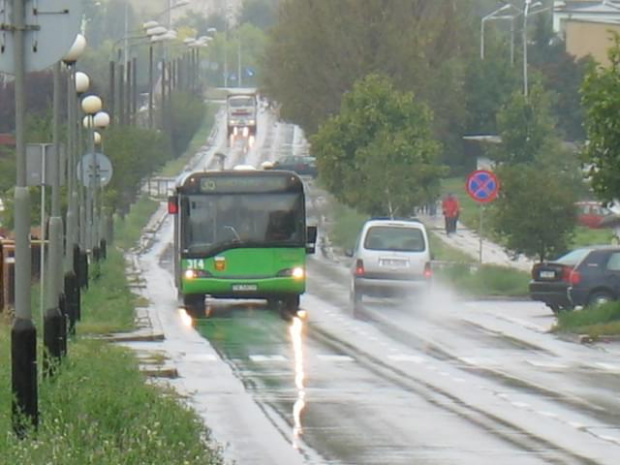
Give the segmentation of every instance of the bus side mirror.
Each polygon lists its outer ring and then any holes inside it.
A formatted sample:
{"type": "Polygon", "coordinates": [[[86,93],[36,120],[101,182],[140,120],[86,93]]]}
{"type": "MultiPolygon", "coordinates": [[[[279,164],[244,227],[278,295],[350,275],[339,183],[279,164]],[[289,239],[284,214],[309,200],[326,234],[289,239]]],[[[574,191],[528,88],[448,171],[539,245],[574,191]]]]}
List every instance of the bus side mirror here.
{"type": "Polygon", "coordinates": [[[168,199],[168,213],[174,215],[178,214],[179,207],[178,202],[178,198],[175,194],[174,196],[169,196],[168,199]]]}
{"type": "Polygon", "coordinates": [[[317,233],[318,231],[316,226],[308,226],[306,234],[307,238],[306,243],[306,251],[309,255],[315,253],[316,247],[317,233]]]}

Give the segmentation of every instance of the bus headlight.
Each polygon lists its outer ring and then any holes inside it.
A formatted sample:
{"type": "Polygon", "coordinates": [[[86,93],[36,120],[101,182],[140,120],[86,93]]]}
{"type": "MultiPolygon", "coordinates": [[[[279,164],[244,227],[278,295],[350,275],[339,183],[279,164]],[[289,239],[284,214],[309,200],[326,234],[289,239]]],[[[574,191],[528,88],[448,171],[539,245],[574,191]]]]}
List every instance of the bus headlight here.
{"type": "Polygon", "coordinates": [[[303,267],[293,267],[295,268],[291,268],[280,270],[277,274],[278,277],[292,277],[297,280],[300,280],[305,278],[305,271],[303,267]]]}
{"type": "Polygon", "coordinates": [[[211,275],[212,274],[207,271],[198,269],[186,269],[184,273],[184,277],[187,279],[205,278],[211,276],[211,275]]]}

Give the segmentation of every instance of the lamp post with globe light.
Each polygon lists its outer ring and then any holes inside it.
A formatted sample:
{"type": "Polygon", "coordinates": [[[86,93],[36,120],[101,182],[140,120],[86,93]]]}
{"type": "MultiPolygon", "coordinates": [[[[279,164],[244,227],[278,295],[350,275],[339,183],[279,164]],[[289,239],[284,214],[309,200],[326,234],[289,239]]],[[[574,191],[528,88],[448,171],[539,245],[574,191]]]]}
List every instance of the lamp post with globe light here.
{"type": "MultiPolygon", "coordinates": [[[[84,37],[79,33],[73,45],[67,54],[62,58],[68,70],[67,77],[67,145],[66,170],[67,198],[65,262],[65,279],[69,281],[68,286],[73,287],[73,282],[76,278],[78,270],[74,268],[74,254],[79,252],[77,232],[78,222],[78,200],[75,171],[77,144],[77,120],[76,116],[77,104],[77,93],[84,93],[89,88],[89,79],[87,75],[81,72],[76,72],[75,64],[85,49],[87,44],[84,37]]],[[[71,306],[71,297],[66,284],[65,289],[68,305],[71,306]]]]}
{"type": "Polygon", "coordinates": [[[96,259],[100,258],[102,234],[101,229],[103,222],[101,216],[102,215],[101,174],[99,171],[100,166],[96,147],[100,145],[102,140],[102,135],[94,129],[104,130],[110,123],[110,117],[108,113],[104,111],[98,111],[93,118],[92,152],[94,156],[94,167],[93,172],[94,176],[93,194],[93,231],[92,229],[94,255],[96,259]]]}
{"type": "MultiPolygon", "coordinates": [[[[93,195],[92,188],[94,184],[93,178],[94,174],[94,168],[87,167],[84,159],[82,159],[81,167],[82,183],[87,186],[86,217],[86,221],[84,233],[86,249],[92,254],[93,242],[93,195]],[[90,178],[88,182],[86,178],[87,173],[90,178]]],[[[94,134],[95,130],[94,117],[102,108],[102,101],[97,95],[91,95],[84,98],[81,103],[82,109],[86,115],[83,119],[83,127],[88,130],[88,152],[94,154],[95,150],[94,145],[94,134]]]]}

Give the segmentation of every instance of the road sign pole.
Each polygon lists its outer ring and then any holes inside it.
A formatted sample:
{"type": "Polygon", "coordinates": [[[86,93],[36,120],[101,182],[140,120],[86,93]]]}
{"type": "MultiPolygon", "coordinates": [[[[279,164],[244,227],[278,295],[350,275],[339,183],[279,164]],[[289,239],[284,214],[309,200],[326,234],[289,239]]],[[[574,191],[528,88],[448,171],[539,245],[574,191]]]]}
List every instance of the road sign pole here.
{"type": "Polygon", "coordinates": [[[482,264],[483,260],[483,217],[484,205],[480,203],[479,208],[479,263],[482,264]]]}
{"type": "Polygon", "coordinates": [[[476,170],[469,175],[466,182],[466,190],[470,197],[479,204],[479,226],[478,230],[479,238],[479,261],[481,265],[483,261],[483,219],[484,205],[491,202],[497,197],[499,190],[499,180],[493,172],[486,170],[476,170]]]}

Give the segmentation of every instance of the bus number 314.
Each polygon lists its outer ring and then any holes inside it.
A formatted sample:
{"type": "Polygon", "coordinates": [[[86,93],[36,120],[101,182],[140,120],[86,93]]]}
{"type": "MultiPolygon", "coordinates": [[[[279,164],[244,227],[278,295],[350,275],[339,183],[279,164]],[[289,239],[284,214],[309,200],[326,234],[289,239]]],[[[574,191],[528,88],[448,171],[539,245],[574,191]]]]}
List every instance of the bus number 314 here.
{"type": "Polygon", "coordinates": [[[188,266],[188,268],[193,269],[203,269],[204,267],[204,261],[201,259],[189,259],[187,260],[188,266]]]}

